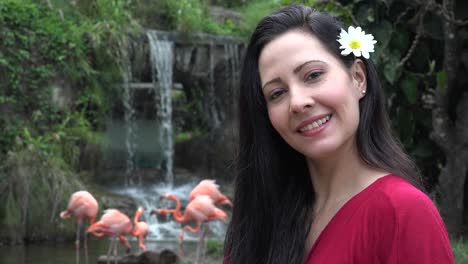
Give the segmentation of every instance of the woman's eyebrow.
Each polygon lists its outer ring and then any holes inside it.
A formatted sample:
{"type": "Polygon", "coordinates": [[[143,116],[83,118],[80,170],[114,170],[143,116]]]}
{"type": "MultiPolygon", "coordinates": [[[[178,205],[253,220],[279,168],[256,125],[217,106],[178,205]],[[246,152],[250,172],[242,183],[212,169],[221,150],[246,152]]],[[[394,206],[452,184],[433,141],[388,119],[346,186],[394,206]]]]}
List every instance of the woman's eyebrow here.
{"type": "Polygon", "coordinates": [[[277,78],[275,78],[267,82],[263,85],[262,90],[268,85],[272,83],[279,82],[281,82],[281,80],[278,76],[277,78]]]}
{"type": "MultiPolygon", "coordinates": [[[[309,60],[298,66],[293,70],[293,73],[296,74],[304,67],[310,64],[315,63],[320,63],[324,64],[326,63],[320,60],[309,60]]],[[[267,82],[263,85],[262,90],[265,89],[266,86],[272,83],[279,82],[281,82],[281,79],[278,77],[267,82]]]]}
{"type": "Polygon", "coordinates": [[[311,61],[307,61],[295,68],[293,71],[294,74],[298,73],[303,67],[309,64],[314,63],[324,63],[323,61],[319,60],[309,60],[311,61]]]}

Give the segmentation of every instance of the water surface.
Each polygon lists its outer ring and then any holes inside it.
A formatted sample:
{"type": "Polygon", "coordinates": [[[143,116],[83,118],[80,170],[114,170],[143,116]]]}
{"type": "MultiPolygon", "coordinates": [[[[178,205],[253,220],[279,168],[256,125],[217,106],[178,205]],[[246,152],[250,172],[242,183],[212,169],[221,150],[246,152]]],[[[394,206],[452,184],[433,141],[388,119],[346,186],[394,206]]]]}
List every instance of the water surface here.
{"type": "MultiPolygon", "coordinates": [[[[75,250],[74,241],[69,242],[51,243],[45,243],[22,246],[0,246],[0,264],[75,264],[75,250]]],[[[99,256],[107,254],[109,240],[105,239],[91,239],[88,246],[89,264],[97,263],[99,256]]],[[[169,249],[177,252],[178,246],[177,241],[147,241],[146,244],[148,250],[153,250],[159,252],[163,249],[169,249]]],[[[184,242],[184,250],[187,256],[194,254],[195,246],[195,241],[184,242]]],[[[138,248],[137,241],[130,241],[132,248],[132,253],[142,253],[138,248]]],[[[123,246],[119,244],[119,256],[123,256],[125,254],[123,246]]],[[[81,251],[80,259],[80,263],[85,263],[84,255],[84,251],[81,251]]]]}

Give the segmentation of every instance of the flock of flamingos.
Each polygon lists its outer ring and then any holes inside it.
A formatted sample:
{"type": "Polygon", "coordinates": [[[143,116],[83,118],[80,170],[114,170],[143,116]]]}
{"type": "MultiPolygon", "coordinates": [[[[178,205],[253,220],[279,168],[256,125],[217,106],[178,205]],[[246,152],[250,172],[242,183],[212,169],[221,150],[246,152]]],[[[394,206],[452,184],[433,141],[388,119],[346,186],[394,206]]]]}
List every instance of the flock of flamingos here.
{"type": "MultiPolygon", "coordinates": [[[[76,241],[75,240],[76,251],[76,263],[79,263],[80,235],[80,231],[86,220],[90,222],[86,232],[92,234],[97,237],[107,236],[112,238],[109,247],[107,254],[107,263],[110,263],[110,256],[113,249],[115,262],[117,263],[117,249],[118,243],[117,238],[125,245],[127,254],[130,252],[130,244],[125,236],[133,236],[138,238],[139,247],[144,251],[146,250],[144,240],[148,233],[149,228],[148,224],[138,220],[145,209],[139,206],[133,218],[133,223],[127,215],[116,209],[109,209],[105,210],[99,221],[95,222],[98,211],[98,203],[94,197],[87,191],[79,191],[72,194],[67,207],[60,215],[61,219],[72,218],[77,222],[76,241]]],[[[179,236],[179,254],[183,256],[182,243],[184,236],[184,229],[194,233],[198,233],[205,222],[216,220],[226,221],[227,217],[226,213],[222,210],[216,207],[216,205],[225,204],[232,206],[232,202],[224,195],[219,191],[219,187],[214,180],[203,180],[190,192],[189,202],[186,206],[184,212],[181,214],[181,204],[178,198],[172,194],[166,194],[162,195],[161,199],[169,199],[175,201],[176,205],[174,209],[153,209],[150,214],[168,215],[172,214],[174,220],[183,224],[188,224],[183,227],[179,236]],[[196,228],[187,225],[192,222],[196,222],[196,228]]],[[[197,249],[197,259],[199,258],[205,231],[201,234],[197,249]]],[[[86,233],[83,238],[84,243],[83,247],[85,252],[86,260],[88,264],[86,233]]]]}

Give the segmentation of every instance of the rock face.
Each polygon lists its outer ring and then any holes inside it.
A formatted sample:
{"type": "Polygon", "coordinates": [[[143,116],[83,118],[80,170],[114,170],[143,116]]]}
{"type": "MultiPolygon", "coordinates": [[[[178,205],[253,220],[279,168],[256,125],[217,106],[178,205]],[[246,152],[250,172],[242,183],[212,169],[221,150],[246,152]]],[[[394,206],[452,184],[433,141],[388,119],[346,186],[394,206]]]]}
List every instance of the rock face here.
{"type": "MultiPolygon", "coordinates": [[[[129,255],[122,257],[118,257],[118,263],[123,264],[172,264],[179,263],[179,257],[173,252],[169,250],[165,249],[159,253],[152,251],[145,251],[138,255],[129,255]]],[[[100,256],[98,260],[98,264],[107,264],[107,256],[100,256]]],[[[113,262],[114,258],[111,256],[109,261],[113,262]]]]}
{"type": "MultiPolygon", "coordinates": [[[[234,117],[236,100],[238,93],[238,88],[240,73],[240,63],[244,48],[244,43],[237,39],[201,33],[188,35],[183,33],[153,31],[159,40],[174,42],[173,82],[177,88],[183,91],[186,103],[201,103],[201,121],[211,128],[217,128],[225,121],[234,117]]],[[[152,81],[151,64],[149,57],[149,47],[147,35],[141,35],[133,38],[130,52],[131,76],[131,83],[138,83],[137,87],[143,88],[145,83],[151,85],[152,81]]],[[[148,99],[147,95],[139,98],[139,106],[145,105],[144,98],[148,99]]],[[[177,100],[173,100],[173,104],[177,104],[177,100]]]]}
{"type": "Polygon", "coordinates": [[[216,21],[220,23],[224,23],[229,20],[238,23],[242,18],[241,14],[232,10],[218,6],[210,6],[209,8],[210,16],[216,21]]]}
{"type": "MultiPolygon", "coordinates": [[[[236,134],[234,125],[236,120],[238,91],[240,72],[240,63],[244,50],[244,43],[237,39],[206,34],[189,34],[171,32],[151,31],[156,34],[158,40],[173,42],[173,77],[172,112],[173,130],[175,134],[191,134],[186,138],[176,140],[174,148],[174,167],[187,169],[198,174],[204,178],[211,178],[231,180],[233,173],[232,164],[236,134]]],[[[155,120],[158,111],[154,92],[149,42],[147,35],[143,34],[138,36],[134,36],[130,46],[129,59],[131,72],[130,77],[130,86],[134,87],[133,94],[136,119],[155,120]]],[[[113,150],[112,155],[116,156],[118,160],[114,159],[113,164],[125,164],[126,153],[121,149],[122,153],[113,150]]],[[[113,118],[123,119],[123,106],[119,106],[113,110],[113,118]]],[[[147,157],[157,155],[155,150],[140,151],[147,157]]],[[[108,171],[114,169],[111,165],[106,167],[108,171]]],[[[137,144],[141,148],[145,147],[141,144],[137,144]]],[[[143,157],[142,153],[135,156],[143,157]]],[[[155,164],[150,161],[146,164],[155,164]]],[[[142,157],[136,160],[144,160],[142,157]]],[[[122,170],[120,167],[115,169],[122,170]]]]}

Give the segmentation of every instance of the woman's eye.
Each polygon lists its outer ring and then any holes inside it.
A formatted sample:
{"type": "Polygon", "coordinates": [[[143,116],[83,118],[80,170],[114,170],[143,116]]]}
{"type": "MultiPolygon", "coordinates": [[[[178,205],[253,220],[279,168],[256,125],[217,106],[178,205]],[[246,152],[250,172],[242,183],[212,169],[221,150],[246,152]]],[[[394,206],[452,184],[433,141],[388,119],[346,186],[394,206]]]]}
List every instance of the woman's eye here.
{"type": "Polygon", "coordinates": [[[316,72],[312,72],[307,75],[306,76],[305,81],[311,81],[316,79],[322,75],[323,73],[324,72],[317,71],[316,72]]]}
{"type": "Polygon", "coordinates": [[[274,91],[270,94],[270,95],[269,99],[272,100],[276,99],[281,96],[284,92],[284,90],[276,90],[274,91]]]}

